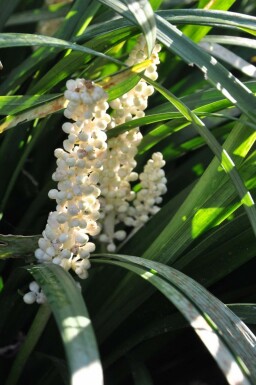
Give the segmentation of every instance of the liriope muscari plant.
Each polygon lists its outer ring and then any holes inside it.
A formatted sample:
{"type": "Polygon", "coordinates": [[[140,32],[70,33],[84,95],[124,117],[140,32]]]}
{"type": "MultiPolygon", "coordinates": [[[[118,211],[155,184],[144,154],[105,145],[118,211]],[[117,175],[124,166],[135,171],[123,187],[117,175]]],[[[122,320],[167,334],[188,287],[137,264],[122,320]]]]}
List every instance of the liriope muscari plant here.
{"type": "MultiPolygon", "coordinates": [[[[64,94],[67,104],[63,115],[72,122],[65,122],[61,128],[68,136],[63,143],[63,148],[57,148],[54,153],[57,160],[57,167],[52,176],[58,187],[49,191],[49,198],[56,200],[56,210],[49,214],[46,226],[34,255],[39,263],[53,262],[68,271],[73,270],[80,279],[85,279],[88,275],[88,270],[90,266],[89,257],[96,247],[93,238],[106,245],[107,252],[114,252],[118,242],[125,240],[131,231],[135,232],[157,212],[162,201],[162,196],[166,191],[166,180],[163,168],[165,162],[161,153],[154,153],[145,166],[143,172],[139,174],[134,171],[137,164],[135,158],[142,135],[137,127],[107,141],[107,132],[120,124],[145,115],[148,98],[155,90],[141,78],[135,87],[121,97],[110,102],[112,113],[108,114],[107,93],[99,86],[89,80],[81,79],[69,79],[66,84],[67,89],[64,94]],[[135,182],[140,184],[140,188],[136,194],[130,185],[135,182]]],[[[141,36],[126,61],[126,65],[134,65],[147,59],[145,39],[141,36]]],[[[45,298],[37,282],[32,282],[29,287],[30,291],[23,296],[24,301],[30,304],[34,302],[42,303],[45,298]]],[[[158,53],[161,47],[157,44],[152,52],[150,64],[145,71],[145,75],[153,80],[157,78],[158,53]]]]}

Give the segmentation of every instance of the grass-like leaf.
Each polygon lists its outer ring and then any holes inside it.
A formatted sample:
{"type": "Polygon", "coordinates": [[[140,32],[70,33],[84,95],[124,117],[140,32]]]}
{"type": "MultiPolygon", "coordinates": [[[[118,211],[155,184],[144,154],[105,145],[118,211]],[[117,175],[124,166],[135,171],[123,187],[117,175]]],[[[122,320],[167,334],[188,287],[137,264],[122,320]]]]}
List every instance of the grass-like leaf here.
{"type": "Polygon", "coordinates": [[[185,62],[195,64],[204,74],[207,80],[212,84],[228,99],[239,108],[253,121],[256,117],[254,111],[256,108],[256,99],[249,89],[222,66],[212,57],[203,51],[195,44],[182,34],[177,28],[173,26],[160,16],[156,16],[158,29],[157,36],[160,41],[169,49],[174,52],[184,60],[185,62]]]}
{"type": "Polygon", "coordinates": [[[230,28],[244,30],[249,33],[255,34],[256,28],[256,19],[254,16],[238,13],[232,12],[228,12],[217,10],[193,9],[175,9],[171,10],[161,10],[156,13],[174,24],[184,24],[205,25],[224,28],[230,28]]]}
{"type": "Polygon", "coordinates": [[[5,25],[9,27],[12,26],[22,25],[25,24],[38,22],[40,21],[49,20],[61,17],[65,17],[65,16],[70,8],[70,4],[60,4],[56,4],[48,5],[47,7],[37,8],[39,9],[34,9],[30,11],[19,12],[12,14],[10,18],[7,21],[5,25]]]}
{"type": "Polygon", "coordinates": [[[60,39],[52,37],[48,37],[43,35],[29,34],[19,33],[2,33],[0,36],[0,48],[23,46],[43,46],[59,48],[66,49],[70,49],[92,55],[100,57],[118,64],[123,65],[123,63],[116,59],[102,53],[80,45],[76,44],[60,39]]]}
{"type": "Polygon", "coordinates": [[[5,235],[0,234],[0,259],[13,258],[19,258],[24,257],[25,259],[31,257],[33,252],[36,248],[39,237],[37,236],[5,235]]]}
{"type": "Polygon", "coordinates": [[[29,96],[25,95],[5,96],[0,96],[0,107],[1,115],[13,115],[21,112],[31,108],[35,108],[35,107],[43,104],[53,100],[59,97],[61,95],[59,94],[54,94],[50,95],[33,95],[29,96]]]}
{"type": "Polygon", "coordinates": [[[15,9],[19,2],[19,0],[14,0],[10,2],[9,0],[2,0],[0,6],[0,30],[2,30],[6,22],[12,13],[14,9],[15,9]]]}
{"type": "Polygon", "coordinates": [[[137,21],[139,26],[144,34],[147,44],[148,52],[148,57],[149,57],[154,47],[156,38],[156,24],[155,20],[154,13],[148,0],[143,0],[136,1],[132,0],[125,0],[125,4],[126,3],[129,9],[137,21]]]}
{"type": "Polygon", "coordinates": [[[55,318],[61,335],[68,360],[71,374],[71,385],[79,385],[82,383],[91,383],[97,385],[103,385],[103,375],[96,341],[90,319],[87,310],[80,292],[76,284],[71,275],[58,266],[51,264],[29,267],[28,269],[42,288],[47,298],[47,300],[55,318]]]}
{"type": "Polygon", "coordinates": [[[247,47],[252,49],[256,49],[256,44],[255,39],[247,38],[243,37],[233,36],[223,35],[225,36],[217,35],[209,35],[204,38],[203,41],[208,42],[218,43],[221,44],[234,45],[243,47],[247,47]]]}
{"type": "Polygon", "coordinates": [[[219,58],[220,60],[225,62],[237,69],[246,75],[250,77],[255,78],[256,76],[256,67],[245,60],[231,51],[218,44],[214,43],[209,43],[206,41],[202,41],[199,45],[216,58],[219,58]]]}
{"type": "Polygon", "coordinates": [[[225,171],[230,177],[233,183],[244,206],[251,223],[253,229],[256,236],[256,210],[255,206],[254,201],[250,193],[246,188],[236,168],[235,164],[229,154],[218,142],[205,125],[202,120],[197,117],[184,103],[169,91],[163,87],[147,78],[146,80],[151,84],[177,108],[192,125],[203,138],[209,147],[213,152],[220,162],[221,165],[225,171]]]}
{"type": "Polygon", "coordinates": [[[240,318],[246,323],[251,324],[256,324],[256,304],[254,303],[232,303],[234,304],[229,304],[228,307],[240,318]]]}
{"type": "Polygon", "coordinates": [[[113,255],[105,256],[97,255],[102,258],[97,262],[104,262],[123,267],[137,274],[152,284],[170,300],[179,310],[189,322],[214,358],[223,372],[230,385],[237,385],[237,380],[241,384],[254,384],[256,379],[255,360],[255,354],[256,338],[246,325],[221,302],[209,293],[201,286],[190,278],[182,273],[165,265],[140,258],[120,255],[113,255]]]}
{"type": "MultiPolygon", "coordinates": [[[[185,250],[202,234],[207,230],[220,223],[240,206],[235,197],[235,191],[227,176],[218,170],[218,160],[215,158],[190,192],[183,195],[182,200],[178,205],[178,210],[163,207],[162,211],[152,221],[146,228],[141,230],[122,251],[128,254],[138,252],[143,257],[149,259],[156,259],[162,263],[174,265],[185,250]],[[147,247],[140,247],[140,239],[148,239],[147,247]]],[[[106,338],[125,318],[147,299],[150,294],[149,290],[142,290],[138,283],[133,281],[131,276],[127,276],[118,285],[113,287],[113,292],[97,315],[97,321],[102,339],[106,338]],[[116,297],[120,290],[124,290],[121,303],[116,297]],[[117,314],[115,318],[110,318],[113,311],[117,314]]],[[[246,127],[246,123],[241,120],[237,125],[224,144],[224,148],[231,153],[236,154],[236,166],[241,167],[244,159],[256,139],[255,133],[246,127]]],[[[244,165],[242,174],[247,173],[246,180],[252,180],[255,173],[255,162],[252,158],[244,165]]]]}
{"type": "Polygon", "coordinates": [[[24,342],[14,362],[6,382],[5,385],[15,385],[17,384],[23,369],[30,355],[35,347],[45,328],[49,319],[51,312],[47,304],[42,306],[38,311],[36,316],[31,326],[24,342]]]}
{"type": "MultiPolygon", "coordinates": [[[[191,39],[196,42],[198,42],[206,35],[207,35],[211,28],[210,26],[206,26],[199,28],[195,25],[190,25],[186,26],[182,29],[183,33],[191,39]]],[[[224,2],[221,0],[213,0],[215,1],[210,1],[203,7],[208,9],[209,10],[218,9],[218,11],[225,11],[229,9],[233,4],[236,0],[229,0],[224,2]]],[[[201,3],[199,3],[197,7],[201,7],[201,3]]],[[[201,9],[200,10],[198,9],[200,13],[201,9]]]]}

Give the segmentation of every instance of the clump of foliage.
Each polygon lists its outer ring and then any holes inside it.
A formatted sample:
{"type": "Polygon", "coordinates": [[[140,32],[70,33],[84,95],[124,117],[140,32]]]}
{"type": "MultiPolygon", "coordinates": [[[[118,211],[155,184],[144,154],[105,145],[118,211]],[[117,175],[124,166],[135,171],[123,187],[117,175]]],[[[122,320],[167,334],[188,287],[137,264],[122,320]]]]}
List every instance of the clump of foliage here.
{"type": "MultiPolygon", "coordinates": [[[[0,240],[1,310],[0,377],[4,385],[27,384],[43,385],[58,384],[103,384],[133,384],[193,384],[256,384],[255,353],[255,240],[256,228],[255,189],[256,91],[254,57],[256,26],[255,5],[246,0],[152,1],[77,0],[52,4],[40,2],[3,0],[0,5],[0,52],[2,64],[0,88],[0,178],[0,240]],[[117,183],[111,168],[115,161],[105,163],[105,175],[89,168],[86,178],[92,180],[101,208],[92,196],[103,233],[91,230],[95,245],[82,232],[76,234],[83,259],[74,259],[68,268],[49,243],[46,248],[37,245],[43,231],[55,242],[51,227],[46,230],[47,218],[67,193],[56,189],[56,156],[62,168],[67,157],[61,148],[64,140],[64,151],[72,152],[74,124],[82,126],[74,101],[84,99],[84,105],[88,107],[88,95],[77,96],[76,80],[90,89],[96,85],[95,100],[104,99],[99,109],[85,110],[92,126],[111,125],[110,129],[96,135],[98,150],[111,152],[115,146],[122,148],[123,169],[119,173],[120,178],[126,178],[117,200],[107,193],[108,182],[117,183]],[[163,195],[152,199],[153,184],[147,183],[154,171],[153,162],[159,162],[158,174],[163,195]],[[138,61],[129,56],[138,41],[145,41],[145,56],[138,61]],[[160,44],[158,76],[152,76],[153,51],[160,44]],[[127,97],[137,86],[136,113],[127,97]],[[133,204],[121,197],[128,185],[130,200],[143,196],[133,204]],[[76,123],[67,123],[63,115],[67,98],[71,103],[64,113],[76,123]],[[151,202],[149,216],[142,206],[147,200],[151,202]],[[150,97],[147,104],[139,93],[143,89],[150,97]],[[104,181],[100,197],[99,180],[104,177],[104,181]],[[121,114],[126,101],[129,111],[121,114]],[[132,138],[137,146],[127,144],[132,138]]],[[[58,227],[55,216],[56,233],[64,243],[68,241],[63,212],[58,208],[62,216],[58,227]]],[[[85,228],[91,217],[70,218],[75,227],[85,228]]],[[[92,149],[88,144],[74,151],[82,157],[92,149]]],[[[86,127],[84,133],[74,131],[77,136],[86,143],[86,127]]],[[[68,160],[70,166],[75,162],[73,154],[68,160]]]]}

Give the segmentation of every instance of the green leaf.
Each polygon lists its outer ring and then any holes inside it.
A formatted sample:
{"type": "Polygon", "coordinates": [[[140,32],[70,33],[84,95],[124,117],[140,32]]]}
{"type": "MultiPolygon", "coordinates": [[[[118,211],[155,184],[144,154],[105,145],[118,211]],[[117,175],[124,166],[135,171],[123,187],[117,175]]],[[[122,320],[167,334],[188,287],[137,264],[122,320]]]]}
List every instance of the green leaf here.
{"type": "Polygon", "coordinates": [[[60,39],[52,37],[48,37],[43,35],[30,34],[20,33],[2,33],[0,36],[0,48],[23,46],[43,46],[59,48],[66,49],[70,49],[92,55],[100,57],[111,61],[112,62],[123,65],[123,63],[116,59],[102,53],[83,46],[79,45],[60,39]]]}
{"type": "Polygon", "coordinates": [[[66,353],[70,369],[72,385],[78,385],[82,383],[103,384],[103,375],[96,341],[90,319],[81,294],[75,282],[70,274],[57,265],[50,264],[28,267],[28,270],[42,288],[45,294],[58,326],[62,339],[66,353]]]}
{"type": "Polygon", "coordinates": [[[64,109],[65,99],[62,95],[61,97],[53,98],[53,101],[48,101],[43,104],[40,102],[38,107],[32,108],[27,111],[19,113],[16,115],[10,115],[8,116],[0,122],[0,134],[7,130],[20,124],[33,120],[45,117],[54,113],[60,110],[64,109]]]}
{"type": "Polygon", "coordinates": [[[36,316],[29,330],[24,343],[22,345],[17,356],[14,361],[13,366],[12,366],[5,385],[16,385],[19,379],[23,369],[28,359],[36,345],[43,332],[50,317],[51,313],[48,305],[42,305],[38,311],[36,316]]]}
{"type": "Polygon", "coordinates": [[[0,259],[13,258],[24,258],[27,262],[32,259],[33,254],[33,250],[36,249],[39,236],[33,236],[11,235],[4,235],[0,234],[0,259]]]}
{"type": "Polygon", "coordinates": [[[246,323],[251,324],[256,324],[256,304],[254,303],[233,303],[227,305],[229,308],[231,310],[241,319],[246,323]]]}
{"type": "MultiPolygon", "coordinates": [[[[151,260],[157,258],[159,262],[174,265],[185,250],[191,246],[195,240],[192,236],[193,230],[193,222],[195,214],[201,209],[205,209],[213,207],[222,207],[223,211],[220,217],[218,212],[211,212],[211,216],[205,222],[201,223],[201,234],[223,221],[240,206],[235,197],[235,191],[233,186],[226,175],[218,170],[218,160],[215,158],[208,167],[197,183],[189,193],[186,192],[185,197],[177,205],[178,209],[175,213],[168,209],[168,215],[165,215],[165,207],[158,213],[156,218],[152,218],[146,227],[136,234],[129,244],[128,253],[135,253],[138,248],[141,256],[151,260]],[[146,244],[146,250],[141,243],[142,238],[147,238],[150,242],[146,244]],[[150,231],[147,232],[148,226],[150,226],[150,231]],[[159,233],[157,230],[160,225],[159,233]],[[213,216],[218,213],[217,217],[213,216]]],[[[98,313],[95,321],[97,324],[101,338],[105,339],[119,324],[151,295],[152,291],[142,289],[138,282],[133,280],[131,276],[127,275],[119,283],[113,287],[113,291],[98,313]],[[123,293],[121,303],[119,299],[119,294],[122,289],[123,293]],[[117,314],[115,318],[111,317],[114,311],[117,314]]],[[[246,127],[246,122],[241,121],[236,126],[224,144],[225,149],[236,156],[236,163],[246,180],[255,180],[254,176],[255,172],[255,160],[249,158],[247,163],[243,164],[244,158],[255,141],[255,133],[246,127]]],[[[204,283],[206,286],[212,278],[212,273],[204,283]]],[[[127,253],[125,245],[122,252],[127,253]]],[[[241,259],[240,265],[244,263],[241,259]]],[[[220,273],[216,271],[215,274],[220,273]]]]}
{"type": "Polygon", "coordinates": [[[132,0],[125,0],[125,4],[126,3],[130,11],[138,22],[138,25],[141,29],[145,37],[147,43],[148,53],[149,58],[155,45],[156,35],[156,24],[154,14],[150,4],[147,0],[140,0],[136,1],[132,0]]]}
{"type": "MultiPolygon", "coordinates": [[[[196,130],[200,134],[219,161],[222,167],[231,179],[244,206],[250,221],[255,234],[256,236],[256,210],[254,202],[250,192],[246,188],[238,172],[235,164],[227,151],[222,147],[200,119],[179,99],[169,91],[163,87],[147,78],[143,76],[142,77],[146,79],[148,83],[153,85],[156,90],[157,90],[177,108],[192,125],[196,130]]],[[[198,235],[196,228],[198,222],[200,228],[203,218],[199,210],[196,215],[199,216],[199,221],[195,215],[194,220],[194,229],[192,235],[195,239],[198,235]]],[[[208,220],[210,215],[203,209],[203,214],[208,220]]],[[[210,211],[215,210],[215,216],[220,208],[209,209],[210,211]]]]}
{"type": "Polygon", "coordinates": [[[107,263],[123,267],[139,275],[153,285],[169,299],[179,310],[190,323],[193,328],[214,358],[223,372],[230,385],[236,385],[238,378],[241,384],[254,384],[256,378],[255,357],[255,350],[256,338],[247,326],[221,302],[195,281],[177,270],[169,267],[158,262],[154,262],[141,258],[119,255],[98,255],[101,259],[97,261],[96,256],[91,261],[96,262],[107,263]]]}
{"type": "Polygon", "coordinates": [[[211,42],[222,44],[233,45],[244,47],[247,47],[252,49],[256,49],[256,43],[255,39],[245,38],[244,37],[232,36],[222,35],[224,36],[218,35],[208,35],[210,36],[206,36],[202,41],[208,42],[212,43],[211,42]]]}
{"type": "Polygon", "coordinates": [[[170,50],[182,58],[185,62],[194,64],[204,73],[207,80],[212,84],[228,99],[239,108],[253,121],[256,119],[256,101],[255,97],[249,89],[222,66],[212,57],[203,51],[195,44],[186,37],[175,27],[159,16],[156,16],[158,29],[157,36],[160,42],[161,42],[170,50]]]}
{"type": "Polygon", "coordinates": [[[70,4],[64,4],[53,4],[46,7],[45,6],[41,8],[35,9],[34,9],[30,11],[21,12],[12,14],[8,20],[5,25],[8,26],[12,26],[21,25],[25,24],[38,22],[40,21],[49,20],[65,16],[67,12],[70,8],[70,4]]]}
{"type": "MultiPolygon", "coordinates": [[[[15,67],[10,73],[6,80],[1,84],[0,89],[1,94],[10,94],[16,92],[20,87],[23,81],[30,78],[33,73],[39,69],[40,66],[47,63],[48,60],[54,58],[58,52],[55,48],[42,48],[44,47],[38,49],[34,52],[28,57],[20,64],[15,67]]],[[[71,7],[69,11],[66,15],[58,30],[55,35],[55,36],[59,38],[68,40],[72,38],[76,31],[77,26],[84,22],[85,18],[84,16],[90,5],[90,0],[76,0],[71,7]]]]}
{"type": "Polygon", "coordinates": [[[53,95],[47,94],[49,95],[34,95],[28,96],[24,95],[6,96],[0,96],[0,114],[3,115],[13,115],[34,107],[39,106],[50,101],[54,100],[60,96],[60,94],[51,94],[53,95]]]}
{"type": "Polygon", "coordinates": [[[158,11],[157,14],[170,21],[174,24],[185,24],[204,25],[216,27],[226,28],[241,29],[249,33],[255,34],[256,28],[256,18],[253,16],[240,13],[220,11],[221,10],[213,10],[191,9],[174,9],[172,10],[166,10],[158,11]]]}
{"type": "Polygon", "coordinates": [[[156,35],[156,24],[155,20],[154,13],[150,4],[147,0],[141,0],[137,1],[129,0],[125,0],[125,4],[118,0],[100,0],[100,2],[106,5],[114,10],[125,18],[126,18],[134,24],[139,26],[141,28],[146,40],[148,49],[148,55],[149,57],[155,45],[156,35]]]}
{"type": "Polygon", "coordinates": [[[14,9],[15,9],[19,2],[19,0],[11,0],[13,1],[5,0],[1,0],[0,7],[0,30],[2,30],[5,24],[9,17],[12,13],[14,9]]]}
{"type": "Polygon", "coordinates": [[[218,58],[222,61],[227,63],[232,67],[236,68],[237,69],[246,75],[253,78],[256,78],[256,67],[245,60],[242,57],[235,54],[230,50],[229,50],[218,44],[214,43],[209,43],[206,41],[202,41],[201,43],[200,41],[200,46],[206,51],[216,58],[218,58]]]}
{"type": "MultiPolygon", "coordinates": [[[[182,29],[182,32],[191,39],[196,42],[199,42],[211,29],[212,28],[207,26],[199,28],[197,27],[199,26],[189,25],[182,29]]],[[[228,10],[235,2],[235,0],[228,0],[223,2],[222,0],[212,0],[205,2],[205,4],[204,5],[200,3],[198,5],[199,11],[202,6],[208,10],[212,10],[214,9],[219,11],[228,10]]]]}

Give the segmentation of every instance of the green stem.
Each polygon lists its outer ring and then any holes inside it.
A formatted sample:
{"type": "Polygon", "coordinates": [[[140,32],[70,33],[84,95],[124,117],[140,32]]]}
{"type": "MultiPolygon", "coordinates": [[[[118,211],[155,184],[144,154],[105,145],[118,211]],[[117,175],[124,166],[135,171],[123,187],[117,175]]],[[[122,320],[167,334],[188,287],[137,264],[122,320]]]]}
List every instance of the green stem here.
{"type": "Polygon", "coordinates": [[[40,305],[40,307],[31,326],[26,338],[14,362],[6,382],[5,385],[16,385],[19,379],[25,365],[30,355],[37,343],[43,332],[51,314],[50,307],[46,304],[40,305]]]}

